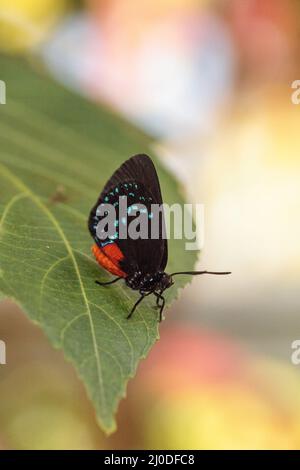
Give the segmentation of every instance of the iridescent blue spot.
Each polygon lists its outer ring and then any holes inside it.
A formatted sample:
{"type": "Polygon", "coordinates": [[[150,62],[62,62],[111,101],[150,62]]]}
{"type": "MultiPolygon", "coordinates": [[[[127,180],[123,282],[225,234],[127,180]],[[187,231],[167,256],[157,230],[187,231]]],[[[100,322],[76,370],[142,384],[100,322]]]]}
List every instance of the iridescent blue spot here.
{"type": "Polygon", "coordinates": [[[140,196],[140,200],[145,200],[145,197],[144,196],[140,196]]]}
{"type": "Polygon", "coordinates": [[[130,192],[129,195],[130,196],[134,197],[134,193],[130,192]]]}
{"type": "Polygon", "coordinates": [[[114,208],[115,207],[119,205],[118,204],[120,203],[117,202],[113,203],[114,208]]]}
{"type": "Polygon", "coordinates": [[[109,244],[114,243],[112,240],[107,240],[109,241],[100,242],[101,246],[103,247],[109,244]]]}
{"type": "Polygon", "coordinates": [[[116,193],[120,192],[119,191],[118,187],[116,187],[115,190],[116,193]]]}
{"type": "Polygon", "coordinates": [[[138,189],[138,185],[136,184],[134,185],[135,189],[138,189]]]}
{"type": "Polygon", "coordinates": [[[114,240],[118,238],[118,232],[115,232],[115,234],[108,237],[109,239],[114,240]]]}
{"type": "Polygon", "coordinates": [[[153,213],[151,212],[148,217],[150,219],[154,218],[153,217],[153,213]]]}
{"type": "Polygon", "coordinates": [[[139,209],[137,205],[133,204],[134,205],[129,206],[127,210],[128,215],[129,214],[134,210],[134,211],[138,211],[139,209]]]}
{"type": "Polygon", "coordinates": [[[117,220],[114,221],[114,225],[116,228],[119,224],[119,221],[117,220]]]}
{"type": "Polygon", "coordinates": [[[109,201],[109,197],[107,195],[104,199],[104,201],[108,202],[109,201]]]}

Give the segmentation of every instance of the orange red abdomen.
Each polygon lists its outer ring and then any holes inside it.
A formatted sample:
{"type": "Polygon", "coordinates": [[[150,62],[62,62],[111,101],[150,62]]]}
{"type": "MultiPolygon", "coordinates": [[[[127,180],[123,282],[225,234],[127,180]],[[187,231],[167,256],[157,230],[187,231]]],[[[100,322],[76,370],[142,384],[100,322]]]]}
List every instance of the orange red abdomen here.
{"type": "Polygon", "coordinates": [[[104,268],[111,273],[117,276],[126,277],[126,273],[123,272],[119,266],[119,263],[124,257],[121,251],[115,243],[111,243],[113,244],[109,244],[102,248],[98,247],[95,243],[92,247],[92,251],[98,263],[104,268]]]}

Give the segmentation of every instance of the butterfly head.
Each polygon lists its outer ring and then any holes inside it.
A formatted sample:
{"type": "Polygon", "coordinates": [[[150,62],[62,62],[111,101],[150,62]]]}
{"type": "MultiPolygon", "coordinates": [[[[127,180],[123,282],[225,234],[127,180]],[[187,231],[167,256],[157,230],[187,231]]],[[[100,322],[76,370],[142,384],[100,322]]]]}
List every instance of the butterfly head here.
{"type": "Polygon", "coordinates": [[[171,275],[170,275],[165,272],[163,272],[162,274],[161,272],[161,277],[159,281],[159,288],[162,292],[170,287],[174,284],[174,282],[171,275]]]}

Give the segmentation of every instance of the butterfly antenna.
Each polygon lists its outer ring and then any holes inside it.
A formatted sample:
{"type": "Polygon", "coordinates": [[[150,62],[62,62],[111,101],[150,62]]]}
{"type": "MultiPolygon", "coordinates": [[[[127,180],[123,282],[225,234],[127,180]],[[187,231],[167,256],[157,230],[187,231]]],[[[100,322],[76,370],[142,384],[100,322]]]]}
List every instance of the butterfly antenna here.
{"type": "Polygon", "coordinates": [[[222,275],[227,275],[232,273],[230,272],[220,272],[202,271],[189,271],[185,272],[176,272],[171,274],[171,276],[184,274],[189,275],[200,275],[205,274],[222,275]]]}

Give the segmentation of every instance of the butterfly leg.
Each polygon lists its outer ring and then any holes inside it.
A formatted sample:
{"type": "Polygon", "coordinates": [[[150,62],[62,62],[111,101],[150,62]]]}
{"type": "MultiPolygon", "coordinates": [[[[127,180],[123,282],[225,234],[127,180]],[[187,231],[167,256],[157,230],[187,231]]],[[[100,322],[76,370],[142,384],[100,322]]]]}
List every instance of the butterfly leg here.
{"type": "Polygon", "coordinates": [[[159,299],[160,301],[159,297],[156,297],[156,303],[153,307],[153,309],[159,309],[160,307],[159,299]]]}
{"type": "Polygon", "coordinates": [[[138,305],[141,303],[145,296],[146,295],[141,295],[141,296],[138,300],[134,305],[131,311],[127,317],[127,319],[130,319],[138,305]]]}
{"type": "Polygon", "coordinates": [[[157,299],[156,301],[156,305],[160,308],[159,317],[159,322],[163,321],[162,320],[162,316],[165,305],[165,298],[160,294],[162,293],[154,293],[157,299]],[[162,302],[160,306],[159,301],[162,300],[162,302]]]}
{"type": "Polygon", "coordinates": [[[101,286],[109,285],[114,283],[121,279],[122,279],[122,277],[118,277],[114,279],[114,280],[106,282],[101,282],[96,280],[95,283],[101,286]]]}
{"type": "Polygon", "coordinates": [[[127,317],[127,319],[130,319],[137,307],[142,301],[145,297],[151,294],[153,292],[149,292],[147,293],[141,294],[141,296],[134,305],[131,311],[127,317]]]}
{"type": "Polygon", "coordinates": [[[163,296],[162,298],[162,304],[160,309],[159,322],[163,321],[162,320],[162,316],[165,305],[165,300],[163,296]]]}
{"type": "Polygon", "coordinates": [[[161,294],[162,294],[162,291],[158,291],[160,292],[154,293],[156,296],[156,308],[161,308],[160,301],[163,298],[161,294]]]}

